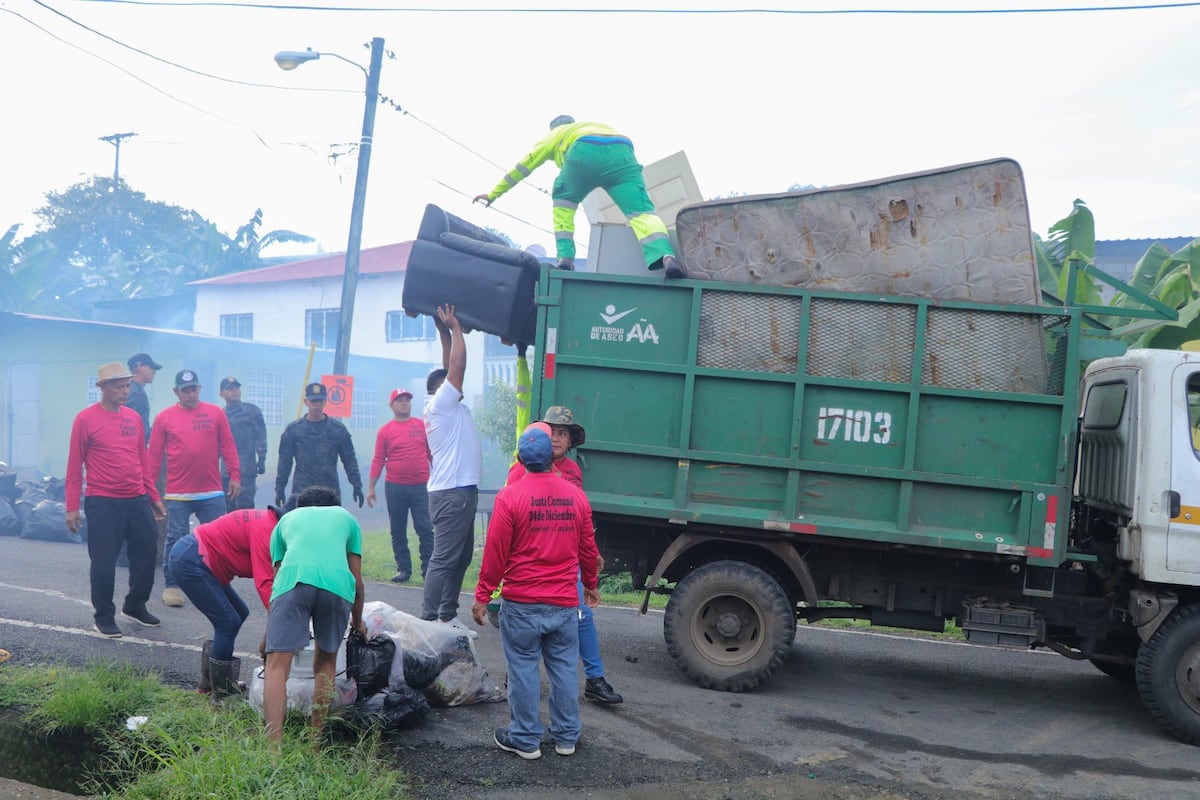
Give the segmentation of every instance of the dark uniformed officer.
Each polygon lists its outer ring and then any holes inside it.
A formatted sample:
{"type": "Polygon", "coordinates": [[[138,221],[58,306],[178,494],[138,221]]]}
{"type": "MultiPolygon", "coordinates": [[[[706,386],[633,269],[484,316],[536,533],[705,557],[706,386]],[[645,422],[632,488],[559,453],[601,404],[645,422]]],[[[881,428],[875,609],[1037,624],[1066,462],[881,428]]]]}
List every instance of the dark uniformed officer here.
{"type": "Polygon", "coordinates": [[[353,488],[353,497],[360,508],[364,501],[361,477],[350,433],[340,421],[326,415],[324,411],[327,395],[327,388],[320,383],[310,383],[305,388],[306,415],[286,425],[280,440],[276,490],[277,505],[282,507],[286,498],[285,491],[294,460],[296,473],[292,485],[292,493],[296,494],[312,486],[338,487],[337,461],[340,456],[347,479],[353,488]]]}
{"type": "MultiPolygon", "coordinates": [[[[256,476],[265,473],[267,445],[265,421],[260,409],[254,404],[241,402],[241,385],[236,377],[228,376],[220,382],[220,395],[225,401],[225,412],[234,438],[242,468],[241,493],[227,503],[229,511],[254,508],[256,488],[256,476]]],[[[222,463],[222,481],[228,491],[228,476],[222,463]]]]}
{"type": "Polygon", "coordinates": [[[135,354],[129,358],[126,362],[130,372],[133,376],[130,383],[129,399],[125,405],[135,411],[142,419],[146,442],[149,442],[151,431],[150,412],[148,396],[144,387],[148,383],[153,382],[157,371],[162,368],[161,364],[156,363],[149,354],[144,352],[135,354]]]}

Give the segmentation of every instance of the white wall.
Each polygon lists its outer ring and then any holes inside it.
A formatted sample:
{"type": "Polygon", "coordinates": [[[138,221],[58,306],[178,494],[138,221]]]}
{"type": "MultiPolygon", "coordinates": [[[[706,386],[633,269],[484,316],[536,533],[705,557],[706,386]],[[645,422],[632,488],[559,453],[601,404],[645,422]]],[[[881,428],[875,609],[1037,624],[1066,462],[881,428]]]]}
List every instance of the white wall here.
{"type": "MultiPolygon", "coordinates": [[[[341,277],[316,280],[230,286],[200,285],[197,292],[194,331],[219,336],[221,315],[253,314],[253,340],[305,347],[305,312],[309,309],[340,307],[341,277]]],[[[360,275],[357,288],[350,350],[352,354],[397,359],[429,364],[430,369],[441,365],[441,350],[439,341],[417,342],[387,342],[386,337],[386,317],[388,312],[401,310],[402,274],[360,275]]],[[[473,406],[482,396],[484,381],[484,333],[474,332],[467,336],[468,365],[463,394],[473,406]]],[[[419,404],[424,395],[424,385],[406,387],[414,392],[419,404]]]]}

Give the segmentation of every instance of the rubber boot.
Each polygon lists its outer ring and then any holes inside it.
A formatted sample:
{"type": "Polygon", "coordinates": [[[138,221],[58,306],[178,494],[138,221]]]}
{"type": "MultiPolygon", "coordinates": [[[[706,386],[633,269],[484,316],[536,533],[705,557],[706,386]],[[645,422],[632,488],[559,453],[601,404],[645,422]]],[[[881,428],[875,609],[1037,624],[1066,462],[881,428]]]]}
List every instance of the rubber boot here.
{"type": "Polygon", "coordinates": [[[240,697],[242,690],[239,682],[241,661],[236,657],[226,661],[210,659],[209,668],[211,679],[211,698],[214,704],[219,705],[229,697],[240,697]]]}
{"type": "Polygon", "coordinates": [[[212,686],[210,671],[210,667],[212,640],[206,640],[202,645],[202,649],[200,663],[200,672],[198,692],[204,694],[210,694],[212,686]]]}

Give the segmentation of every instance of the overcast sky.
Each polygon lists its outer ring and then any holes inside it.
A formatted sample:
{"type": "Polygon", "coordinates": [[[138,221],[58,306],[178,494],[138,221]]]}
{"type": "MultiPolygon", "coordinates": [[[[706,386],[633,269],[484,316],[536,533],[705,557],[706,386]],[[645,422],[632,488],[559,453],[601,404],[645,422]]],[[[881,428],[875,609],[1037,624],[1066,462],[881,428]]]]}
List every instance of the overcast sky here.
{"type": "MultiPolygon", "coordinates": [[[[518,186],[488,211],[468,199],[492,187],[509,168],[561,113],[608,123],[631,136],[643,163],[685,150],[704,195],[779,192],[794,184],[835,185],[1003,156],[1015,158],[1024,168],[1033,229],[1042,233],[1081,197],[1094,211],[1099,239],[1200,236],[1200,5],[1150,10],[984,14],[857,14],[679,13],[688,9],[735,9],[740,2],[527,0],[513,4],[423,0],[441,11],[409,11],[392,2],[324,0],[339,11],[304,10],[297,5],[143,1],[0,0],[0,68],[5,112],[0,134],[6,163],[0,201],[0,231],[17,222],[30,234],[45,194],[96,174],[112,175],[115,149],[100,136],[134,131],[121,147],[120,177],[151,198],[194,208],[228,234],[262,207],[265,230],[283,228],[314,235],[328,252],[346,248],[356,158],[330,158],[361,135],[364,77],[356,67],[328,57],[285,73],[272,60],[276,50],[310,48],[367,64],[371,37],[387,40],[380,92],[412,115],[379,106],[363,237],[364,247],[412,239],[427,202],[553,251],[548,195],[518,186]],[[661,11],[586,13],[620,6],[661,11]]],[[[860,8],[985,9],[1054,8],[1041,2],[762,0],[755,7],[809,11],[860,8]]],[[[556,174],[551,163],[527,182],[547,190],[556,174]]]]}

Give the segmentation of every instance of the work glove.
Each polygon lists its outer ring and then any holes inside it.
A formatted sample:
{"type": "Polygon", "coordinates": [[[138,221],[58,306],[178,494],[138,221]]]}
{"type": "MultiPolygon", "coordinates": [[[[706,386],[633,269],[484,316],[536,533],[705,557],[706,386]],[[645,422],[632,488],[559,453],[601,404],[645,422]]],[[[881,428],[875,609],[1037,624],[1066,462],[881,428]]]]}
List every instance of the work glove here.
{"type": "Polygon", "coordinates": [[[472,203],[481,203],[488,207],[492,204],[492,200],[488,198],[487,194],[481,194],[474,197],[472,203]]]}
{"type": "Polygon", "coordinates": [[[353,499],[357,504],[359,508],[362,508],[364,503],[364,496],[361,487],[354,487],[353,494],[353,499]]]}
{"type": "Polygon", "coordinates": [[[257,464],[256,472],[259,476],[265,474],[266,468],[265,462],[261,462],[257,464]]]}

